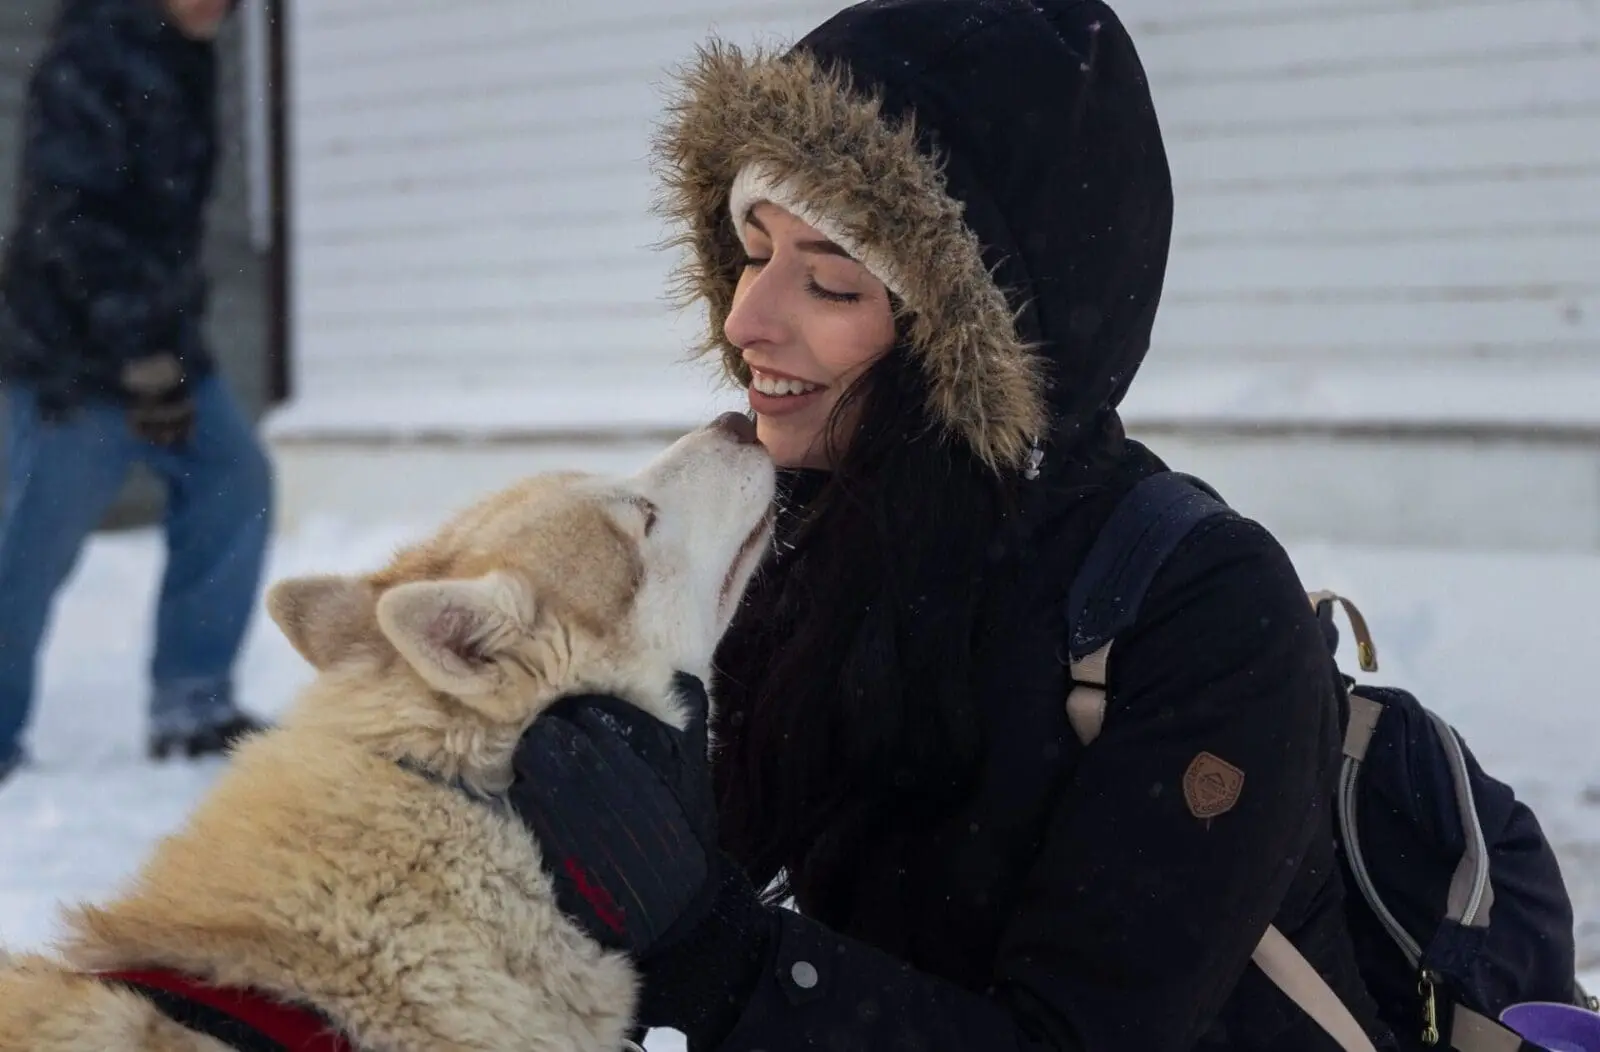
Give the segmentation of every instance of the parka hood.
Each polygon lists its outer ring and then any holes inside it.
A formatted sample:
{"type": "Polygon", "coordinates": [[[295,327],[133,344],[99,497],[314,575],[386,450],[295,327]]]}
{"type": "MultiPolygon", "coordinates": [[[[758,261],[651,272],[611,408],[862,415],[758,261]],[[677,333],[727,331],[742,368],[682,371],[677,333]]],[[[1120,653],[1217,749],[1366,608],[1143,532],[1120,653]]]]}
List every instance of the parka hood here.
{"type": "Polygon", "coordinates": [[[677,274],[683,302],[705,299],[710,319],[703,350],[721,352],[726,372],[743,384],[749,374],[722,332],[745,256],[728,205],[736,178],[748,188],[751,171],[789,192],[861,250],[874,273],[893,275],[911,348],[930,382],[929,414],[998,470],[1025,468],[1036,446],[1070,452],[1089,434],[1102,433],[1148,348],[1170,241],[1172,195],[1169,171],[1144,72],[1128,35],[1109,8],[1095,0],[869,0],[838,13],[785,52],[747,51],[715,39],[701,48],[686,69],[655,146],[665,186],[661,209],[678,227],[676,243],[688,250],[677,274]]]}

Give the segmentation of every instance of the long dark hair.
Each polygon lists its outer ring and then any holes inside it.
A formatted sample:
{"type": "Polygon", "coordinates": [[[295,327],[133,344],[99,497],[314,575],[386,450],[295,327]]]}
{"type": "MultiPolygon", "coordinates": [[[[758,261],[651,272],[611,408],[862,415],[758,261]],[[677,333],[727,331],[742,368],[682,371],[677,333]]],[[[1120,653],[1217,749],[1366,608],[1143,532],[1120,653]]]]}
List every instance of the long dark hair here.
{"type": "Polygon", "coordinates": [[[786,471],[780,483],[779,539],[716,656],[716,775],[723,846],[775,901],[792,894],[804,910],[824,918],[841,906],[846,866],[885,836],[908,832],[938,817],[972,783],[981,749],[976,676],[986,581],[1004,554],[1008,522],[1014,520],[1012,485],[983,464],[960,440],[929,425],[925,378],[902,340],[840,401],[835,420],[857,407],[860,417],[828,473],[786,471]]]}

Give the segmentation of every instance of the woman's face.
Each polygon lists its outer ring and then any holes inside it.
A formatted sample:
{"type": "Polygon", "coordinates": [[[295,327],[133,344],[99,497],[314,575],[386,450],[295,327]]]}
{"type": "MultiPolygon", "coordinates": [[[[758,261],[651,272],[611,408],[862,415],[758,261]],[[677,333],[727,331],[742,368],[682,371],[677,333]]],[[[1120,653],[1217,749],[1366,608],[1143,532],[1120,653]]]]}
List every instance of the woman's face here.
{"type": "MultiPolygon", "coordinates": [[[[740,349],[753,377],[748,393],[759,439],[779,467],[830,468],[825,433],[834,407],[852,382],[892,347],[896,334],[888,288],[834,243],[778,205],[762,202],[753,206],[739,228],[748,261],[737,285],[724,329],[728,341],[740,349]]],[[[844,417],[834,444],[844,447],[856,421],[844,417]]]]}

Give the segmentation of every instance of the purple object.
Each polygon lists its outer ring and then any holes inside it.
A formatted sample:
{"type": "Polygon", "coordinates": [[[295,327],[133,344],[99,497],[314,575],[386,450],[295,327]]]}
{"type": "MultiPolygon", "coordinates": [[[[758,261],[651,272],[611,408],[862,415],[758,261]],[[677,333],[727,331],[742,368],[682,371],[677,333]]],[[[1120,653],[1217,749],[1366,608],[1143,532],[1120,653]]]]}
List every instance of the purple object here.
{"type": "Polygon", "coordinates": [[[1600,1052],[1600,1014],[1572,1005],[1549,1002],[1525,1002],[1508,1006],[1500,1015],[1501,1022],[1526,1040],[1552,1052],[1600,1052]]]}

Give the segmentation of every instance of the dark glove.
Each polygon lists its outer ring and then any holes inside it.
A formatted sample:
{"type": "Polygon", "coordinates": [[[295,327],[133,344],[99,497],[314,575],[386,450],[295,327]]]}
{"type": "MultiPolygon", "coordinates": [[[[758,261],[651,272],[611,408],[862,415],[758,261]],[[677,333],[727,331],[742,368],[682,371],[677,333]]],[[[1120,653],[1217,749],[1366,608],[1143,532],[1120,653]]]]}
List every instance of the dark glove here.
{"type": "Polygon", "coordinates": [[[645,1026],[671,1026],[688,1033],[730,1029],[736,1020],[739,997],[749,992],[767,950],[773,919],[741,872],[717,848],[715,804],[707,756],[708,700],[702,683],[682,674],[676,684],[690,718],[681,732],[616,697],[589,695],[563,699],[538,718],[518,743],[508,797],[514,810],[536,837],[563,911],[605,947],[626,951],[639,966],[644,988],[638,1023],[645,1026]]]}
{"type": "Polygon", "coordinates": [[[122,385],[130,400],[127,417],[130,430],[141,439],[162,446],[176,446],[187,442],[192,433],[195,420],[195,407],[188,391],[181,366],[173,355],[165,353],[128,362],[121,372],[122,385]]]}

